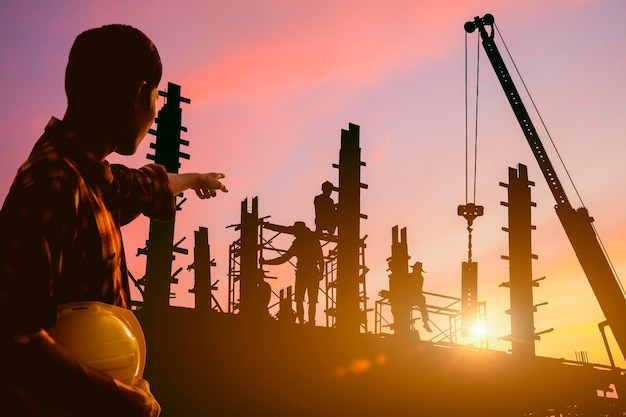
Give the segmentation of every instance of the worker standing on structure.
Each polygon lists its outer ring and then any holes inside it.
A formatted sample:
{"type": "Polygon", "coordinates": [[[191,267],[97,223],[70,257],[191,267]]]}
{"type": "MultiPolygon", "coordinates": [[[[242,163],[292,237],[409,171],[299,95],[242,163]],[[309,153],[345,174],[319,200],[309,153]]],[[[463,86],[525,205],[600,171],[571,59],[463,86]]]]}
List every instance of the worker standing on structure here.
{"type": "Polygon", "coordinates": [[[314,198],[315,214],[316,233],[322,233],[326,230],[329,234],[333,235],[337,226],[336,212],[337,214],[335,201],[330,196],[330,195],[334,188],[333,184],[327,180],[321,185],[322,193],[314,198]]]}
{"type": "Polygon", "coordinates": [[[298,221],[293,224],[293,233],[295,238],[290,248],[282,255],[276,258],[267,260],[260,258],[260,264],[277,265],[286,262],[290,259],[295,256],[297,260],[295,276],[295,288],[296,316],[299,323],[304,324],[304,301],[305,291],[308,295],[308,324],[313,326],[315,322],[316,306],[319,287],[319,283],[323,275],[324,261],[322,249],[316,234],[308,228],[304,222],[298,221]]]}
{"type": "MultiPolygon", "coordinates": [[[[393,260],[389,260],[389,268],[392,272],[389,276],[389,282],[390,286],[389,295],[389,299],[391,306],[391,310],[394,317],[394,334],[401,337],[407,337],[411,336],[412,322],[412,313],[414,306],[420,310],[424,329],[431,333],[429,323],[429,317],[425,300],[422,289],[424,280],[422,273],[423,271],[421,262],[414,263],[410,272],[400,270],[394,265],[393,260]]],[[[413,333],[414,336],[418,336],[418,333],[413,333]]]]}
{"type": "Polygon", "coordinates": [[[430,332],[432,331],[428,323],[429,321],[429,316],[423,291],[424,278],[422,274],[423,270],[421,262],[415,262],[412,267],[412,271],[409,275],[409,284],[410,294],[413,299],[413,305],[419,309],[421,314],[424,329],[430,332]]]}

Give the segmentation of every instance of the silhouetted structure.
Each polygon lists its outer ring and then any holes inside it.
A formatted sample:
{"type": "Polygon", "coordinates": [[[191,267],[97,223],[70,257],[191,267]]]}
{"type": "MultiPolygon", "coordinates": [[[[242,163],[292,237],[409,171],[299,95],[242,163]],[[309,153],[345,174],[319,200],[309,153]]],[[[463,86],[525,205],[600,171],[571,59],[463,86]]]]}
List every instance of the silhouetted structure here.
{"type": "Polygon", "coordinates": [[[477,319],[478,300],[477,295],[478,273],[478,264],[472,260],[472,227],[474,220],[484,214],[484,210],[483,206],[478,206],[473,203],[469,203],[457,207],[457,214],[465,218],[467,222],[468,240],[468,258],[467,262],[462,262],[461,279],[462,319],[462,335],[467,336],[471,334],[470,329],[478,324],[477,319]]]}
{"type": "Polygon", "coordinates": [[[194,287],[188,291],[195,295],[195,309],[202,313],[206,313],[214,309],[223,312],[212,291],[217,290],[217,281],[214,285],[211,281],[211,267],[216,266],[215,260],[211,259],[210,250],[210,246],[208,242],[208,229],[205,227],[201,227],[193,233],[195,237],[194,254],[194,263],[188,266],[188,270],[194,269],[194,287]]]}
{"type": "MultiPolygon", "coordinates": [[[[423,291],[422,262],[415,262],[412,267],[412,272],[408,271],[409,258],[406,227],[399,230],[397,225],[392,228],[391,257],[387,258],[389,275],[389,290],[381,290],[379,293],[380,299],[375,302],[375,334],[386,335],[384,328],[392,329],[395,335],[399,335],[401,340],[410,340],[409,336],[413,333],[414,339],[419,339],[419,335],[414,328],[414,315],[418,310],[421,315],[423,326],[428,332],[432,331],[430,324],[434,325],[435,331],[427,341],[435,343],[458,343],[461,335],[466,336],[465,332],[461,332],[462,326],[462,313],[463,299],[455,297],[423,291]],[[430,314],[442,317],[447,321],[447,325],[438,324],[430,320],[430,314]],[[394,320],[388,319],[387,310],[391,311],[394,320]],[[425,295],[429,296],[430,303],[426,303],[425,295]]],[[[484,327],[486,322],[486,303],[475,301],[474,306],[474,324],[484,327]]],[[[485,334],[475,335],[472,345],[475,341],[482,348],[488,348],[488,341],[485,334]]]]}
{"type": "MultiPolygon", "coordinates": [[[[148,365],[148,374],[156,394],[164,406],[164,417],[180,415],[339,416],[381,415],[402,416],[420,412],[433,417],[479,415],[541,416],[564,415],[573,411],[595,415],[619,415],[624,408],[624,398],[609,398],[613,391],[621,393],[626,379],[623,370],[596,365],[538,357],[522,364],[513,355],[481,349],[473,349],[457,344],[456,324],[460,317],[460,299],[428,293],[429,300],[437,298],[442,303],[426,305],[431,315],[441,315],[449,319],[449,330],[438,330],[430,341],[398,344],[383,334],[347,333],[342,328],[282,325],[293,321],[290,288],[280,293],[280,320],[252,321],[260,325],[250,326],[232,288],[232,314],[203,315],[187,309],[171,308],[159,323],[159,331],[154,338],[148,365]],[[190,329],[198,335],[190,338],[190,329]]],[[[243,276],[241,265],[248,261],[250,270],[255,272],[259,249],[267,247],[274,237],[263,237],[263,230],[271,230],[279,234],[291,232],[291,227],[270,224],[258,216],[258,202],[254,197],[250,213],[246,199],[242,204],[241,224],[236,226],[242,235],[231,247],[233,283],[241,286],[258,278],[243,276]]],[[[337,251],[331,248],[326,257],[326,274],[339,264],[337,251]]],[[[391,251],[408,264],[408,249],[391,251]]],[[[246,298],[253,306],[248,311],[252,314],[257,296],[246,298]]],[[[406,242],[406,232],[403,228],[404,237],[396,240],[406,242]]]]}
{"type": "Polygon", "coordinates": [[[253,197],[251,211],[248,211],[248,199],[246,199],[241,203],[241,223],[235,227],[240,231],[240,238],[231,245],[230,253],[229,282],[229,312],[237,312],[248,318],[269,317],[267,310],[271,295],[271,289],[264,279],[264,272],[259,266],[259,232],[260,221],[258,215],[258,197],[253,197]],[[239,297],[237,299],[236,288],[239,288],[239,297]]]}
{"type": "MultiPolygon", "coordinates": [[[[259,265],[259,253],[270,248],[280,253],[286,250],[272,246],[274,237],[264,237],[264,231],[292,234],[292,227],[272,224],[259,217],[256,196],[249,212],[247,198],[241,205],[240,237],[230,247],[228,314],[219,312],[199,301],[196,310],[169,307],[156,319],[146,308],[136,311],[149,335],[149,355],[146,375],[164,408],[163,417],[184,415],[281,416],[303,415],[314,416],[404,416],[419,413],[433,417],[476,416],[526,416],[585,415],[624,416],[626,408],[626,370],[589,363],[583,353],[578,361],[537,357],[514,347],[514,355],[460,345],[457,339],[462,307],[471,306],[478,321],[484,320],[485,304],[476,301],[476,268],[471,256],[471,229],[467,263],[462,278],[474,277],[463,291],[463,299],[426,292],[429,303],[421,310],[429,312],[435,332],[427,342],[395,338],[380,331],[386,321],[382,309],[390,307],[389,298],[376,301],[376,334],[367,333],[365,281],[364,238],[360,237],[360,169],[360,149],[358,143],[358,126],[351,125],[348,131],[342,131],[339,171],[338,235],[323,234],[321,240],[326,246],[325,267],[327,327],[284,325],[294,322],[291,287],[281,289],[277,304],[268,306],[272,292],[259,265]],[[433,315],[448,319],[448,327],[438,325],[433,315]],[[277,306],[279,310],[274,321],[268,311],[277,306]]],[[[211,290],[208,236],[201,228],[197,233],[194,266],[196,274],[196,295],[211,290]]],[[[399,239],[397,225],[393,231],[391,264],[410,282],[406,229],[402,229],[399,239]]],[[[524,211],[531,206],[510,196],[508,205],[524,212],[521,216],[510,214],[509,239],[518,240],[515,230],[525,233],[531,230],[524,211]],[[513,227],[519,216],[524,218],[519,227],[513,227]]],[[[524,263],[530,258],[530,251],[511,249],[511,285],[520,278],[527,286],[528,272],[513,275],[513,256],[518,253],[524,263]]],[[[415,300],[400,319],[403,331],[410,332],[415,300]]],[[[161,252],[169,261],[165,268],[169,276],[175,245],[166,240],[161,252]]],[[[473,220],[480,206],[464,207],[464,213],[473,220]]],[[[530,183],[520,174],[520,188],[530,183]]],[[[516,188],[517,180],[510,179],[509,190],[516,188]]],[[[526,190],[515,192],[525,198],[526,190]]],[[[204,303],[212,298],[203,296],[204,303]]]]}
{"type": "Polygon", "coordinates": [[[321,185],[322,193],[314,198],[316,232],[321,233],[325,231],[330,234],[334,234],[337,226],[337,217],[336,204],[330,195],[335,188],[330,181],[326,181],[321,185]]]}
{"type": "MultiPolygon", "coordinates": [[[[138,250],[138,254],[147,254],[146,273],[143,279],[138,282],[144,283],[144,299],[141,307],[151,309],[161,309],[169,306],[170,292],[170,284],[178,282],[175,276],[181,271],[179,270],[172,276],[172,261],[174,257],[173,252],[188,254],[187,250],[178,246],[185,238],[174,244],[174,223],[167,223],[156,221],[151,221],[148,241],[146,243],[146,248],[138,250]]],[[[156,150],[154,155],[147,155],[148,159],[164,166],[169,173],[177,173],[180,166],[179,158],[189,159],[190,155],[180,152],[180,145],[188,146],[189,142],[180,138],[180,132],[188,130],[181,125],[182,116],[181,103],[190,103],[189,99],[182,97],[180,86],[169,82],[167,92],[159,91],[159,95],[166,97],[166,103],[158,113],[157,120],[157,131],[152,130],[148,132],[156,136],[156,141],[149,146],[156,150]]],[[[177,204],[178,211],[184,200],[177,204]]]]}
{"type": "Polygon", "coordinates": [[[365,280],[366,268],[360,264],[360,252],[365,244],[360,235],[360,219],[367,217],[360,212],[360,188],[367,188],[367,184],[362,184],[360,180],[360,167],[366,164],[360,160],[359,126],[349,123],[349,130],[341,130],[341,146],[338,165],[334,165],[339,171],[339,199],[337,209],[338,241],[337,248],[337,268],[336,327],[348,333],[358,333],[362,327],[366,327],[367,317],[367,308],[361,308],[361,305],[366,305],[366,296],[360,287],[365,287],[365,280]]]}
{"type": "Polygon", "coordinates": [[[292,305],[293,295],[292,286],[289,286],[285,289],[281,289],[279,296],[279,310],[276,316],[279,321],[292,324],[295,323],[296,317],[296,313],[293,309],[292,305]]]}
{"type": "MultiPolygon", "coordinates": [[[[326,261],[324,279],[324,285],[326,292],[326,325],[329,327],[336,327],[337,311],[337,291],[339,279],[338,266],[340,262],[338,254],[337,245],[333,248],[329,249],[326,257],[326,261]]],[[[359,282],[358,291],[358,298],[360,305],[360,311],[366,313],[371,310],[367,306],[368,296],[367,298],[366,282],[363,276],[363,280],[359,282]]],[[[361,242],[361,246],[358,254],[360,267],[364,274],[368,271],[365,260],[365,237],[361,242]]],[[[368,323],[366,319],[361,325],[360,330],[363,332],[368,332],[368,323]]],[[[337,241],[336,237],[329,235],[323,235],[323,239],[329,239],[329,242],[337,241]]]]}
{"type": "Polygon", "coordinates": [[[389,267],[389,290],[382,290],[379,295],[384,298],[388,299],[394,319],[392,326],[395,335],[406,338],[412,334],[418,338],[420,333],[414,332],[414,323],[413,312],[416,307],[420,311],[424,328],[430,332],[428,307],[427,307],[423,291],[422,262],[415,262],[410,273],[408,269],[409,260],[406,228],[402,228],[399,235],[397,226],[393,226],[392,231],[392,243],[391,248],[392,256],[387,259],[389,267]]]}
{"type": "Polygon", "coordinates": [[[408,292],[408,263],[410,258],[408,251],[406,228],[402,228],[398,237],[398,226],[392,227],[392,234],[391,257],[387,258],[389,275],[389,290],[388,297],[391,304],[391,310],[394,318],[393,329],[395,335],[405,337],[409,335],[412,323],[411,316],[412,306],[408,292]]]}
{"type": "Polygon", "coordinates": [[[537,280],[532,279],[532,259],[537,259],[537,255],[532,254],[531,231],[536,228],[531,223],[531,208],[536,205],[531,200],[530,186],[535,184],[528,179],[527,166],[520,164],[517,169],[509,168],[509,184],[499,183],[508,190],[508,202],[502,202],[501,204],[508,207],[509,226],[502,229],[509,233],[509,255],[501,258],[509,260],[510,281],[500,285],[510,288],[511,309],[506,312],[511,315],[511,335],[503,338],[512,342],[511,353],[525,357],[531,357],[535,355],[535,340],[539,340],[539,333],[535,334],[534,315],[537,306],[533,305],[533,295],[532,288],[539,285],[537,280]]]}

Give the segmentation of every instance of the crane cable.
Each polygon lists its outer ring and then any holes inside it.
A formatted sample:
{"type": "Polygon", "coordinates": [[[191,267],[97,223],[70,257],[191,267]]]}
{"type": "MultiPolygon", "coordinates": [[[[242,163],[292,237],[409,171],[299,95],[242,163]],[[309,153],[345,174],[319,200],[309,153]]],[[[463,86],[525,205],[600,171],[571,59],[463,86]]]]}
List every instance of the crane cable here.
{"type": "MultiPolygon", "coordinates": [[[[563,168],[572,187],[579,200],[582,207],[586,207],[579,192],[569,172],[544,121],[539,111],[513,58],[499,30],[498,26],[494,22],[493,26],[498,34],[500,40],[506,51],[508,56],[511,61],[529,99],[540,121],[543,128],[547,135],[560,163],[563,168]]],[[[602,240],[594,224],[591,222],[591,226],[597,238],[601,248],[608,262],[610,267],[613,272],[622,291],[622,293],[626,294],[624,287],[611,260],[602,240]]]]}
{"type": "MultiPolygon", "coordinates": [[[[469,89],[468,76],[468,35],[466,32],[465,37],[465,122],[465,174],[466,178],[465,189],[465,196],[466,204],[470,203],[469,194],[469,181],[470,171],[469,162],[470,158],[469,151],[469,100],[468,93],[469,89]]],[[[475,108],[474,141],[473,170],[472,193],[472,198],[471,203],[475,203],[476,197],[477,173],[477,159],[478,137],[478,114],[479,108],[478,104],[479,88],[479,73],[480,51],[480,43],[477,41],[476,70],[476,77],[475,108]]]]}
{"type": "Polygon", "coordinates": [[[474,220],[478,217],[483,215],[483,206],[475,206],[476,195],[477,173],[477,162],[478,124],[478,88],[479,84],[478,80],[479,76],[478,68],[480,53],[480,43],[477,44],[477,60],[475,110],[474,149],[473,162],[474,163],[473,170],[472,199],[470,203],[469,192],[469,181],[470,171],[469,162],[470,158],[469,145],[469,131],[468,78],[468,49],[467,32],[465,38],[465,135],[465,177],[465,197],[466,204],[458,206],[457,210],[457,214],[465,218],[467,222],[468,242],[468,263],[472,263],[472,225],[474,220]]]}

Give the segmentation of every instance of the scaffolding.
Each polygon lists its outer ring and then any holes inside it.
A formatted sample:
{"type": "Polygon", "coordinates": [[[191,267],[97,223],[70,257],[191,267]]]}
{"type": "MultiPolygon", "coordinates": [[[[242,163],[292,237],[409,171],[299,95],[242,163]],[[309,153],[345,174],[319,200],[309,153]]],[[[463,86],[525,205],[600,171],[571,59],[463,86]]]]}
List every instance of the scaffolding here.
{"type": "MultiPolygon", "coordinates": [[[[323,284],[320,290],[324,298],[325,306],[325,327],[335,327],[336,321],[336,314],[337,264],[338,260],[337,251],[337,236],[324,233],[318,235],[324,253],[324,273],[322,279],[323,284]]],[[[280,243],[283,235],[293,235],[292,226],[278,225],[265,220],[270,216],[261,218],[257,216],[252,219],[258,227],[258,250],[261,258],[263,253],[272,252],[281,255],[289,249],[280,243]]],[[[238,294],[241,289],[241,270],[242,238],[241,237],[229,245],[228,313],[238,313],[240,301],[238,294]]],[[[294,302],[295,292],[289,288],[286,292],[282,290],[278,292],[272,288],[272,297],[268,307],[271,316],[278,318],[280,310],[285,308],[286,303],[291,306],[294,302]],[[288,297],[288,301],[284,300],[288,297]]],[[[365,315],[369,311],[367,307],[367,297],[365,276],[367,271],[365,264],[365,238],[360,246],[359,257],[360,261],[359,290],[360,309],[365,315]]],[[[367,319],[362,322],[361,331],[368,332],[367,319]]],[[[264,274],[263,279],[276,279],[277,277],[268,276],[264,274]]],[[[287,262],[294,268],[297,267],[291,260],[287,262]]],[[[242,225],[232,225],[240,230],[242,225]]]]}
{"type": "MultiPolygon", "coordinates": [[[[360,210],[360,190],[368,187],[360,181],[360,168],[366,164],[360,159],[359,126],[350,123],[348,130],[341,130],[341,145],[339,155],[339,163],[332,166],[339,170],[338,187],[333,186],[333,190],[338,192],[338,201],[336,205],[336,236],[333,227],[330,233],[323,233],[323,229],[316,230],[316,235],[323,244],[326,254],[324,258],[324,286],[321,290],[325,297],[326,326],[338,328],[347,333],[368,332],[367,313],[372,310],[367,308],[366,282],[365,277],[369,269],[365,265],[365,237],[360,236],[360,220],[368,218],[360,210]]],[[[254,197],[252,207],[252,211],[248,213],[247,200],[242,203],[241,224],[231,225],[241,232],[240,237],[229,246],[228,313],[241,313],[242,304],[247,305],[246,296],[254,300],[255,285],[265,285],[266,276],[258,261],[264,250],[284,254],[287,250],[274,243],[281,234],[293,234],[293,227],[273,224],[258,216],[258,198],[254,197]],[[270,236],[266,236],[267,231],[274,232],[270,236]]],[[[268,311],[288,305],[284,291],[280,295],[271,289],[268,311]]],[[[293,291],[287,291],[287,297],[293,297],[293,291]]],[[[256,303],[254,308],[262,309],[256,303]]]]}
{"type": "MultiPolygon", "coordinates": [[[[325,296],[326,306],[325,310],[326,316],[326,327],[336,327],[336,323],[337,305],[336,298],[338,270],[337,265],[337,251],[334,247],[325,258],[326,259],[324,276],[325,296]]],[[[365,277],[368,269],[365,265],[365,243],[363,238],[359,253],[360,264],[359,283],[359,290],[358,294],[359,298],[360,310],[363,315],[361,319],[361,332],[369,332],[368,325],[367,314],[373,309],[368,309],[367,304],[368,299],[367,294],[365,277]]]]}
{"type": "MultiPolygon", "coordinates": [[[[430,299],[426,306],[430,316],[441,317],[435,320],[430,318],[429,322],[434,328],[434,333],[426,340],[435,343],[445,343],[458,344],[463,336],[462,331],[462,298],[455,297],[429,292],[422,293],[430,299]]],[[[393,334],[385,330],[393,330],[394,324],[391,306],[387,293],[383,291],[380,298],[375,303],[375,334],[387,336],[393,334]]],[[[486,302],[477,302],[477,315],[476,330],[486,329],[486,302]]],[[[477,347],[488,350],[488,335],[483,331],[476,331],[472,338],[477,341],[477,347]]],[[[418,308],[414,305],[411,310],[411,330],[414,335],[417,330],[415,324],[419,319],[418,308]]]]}

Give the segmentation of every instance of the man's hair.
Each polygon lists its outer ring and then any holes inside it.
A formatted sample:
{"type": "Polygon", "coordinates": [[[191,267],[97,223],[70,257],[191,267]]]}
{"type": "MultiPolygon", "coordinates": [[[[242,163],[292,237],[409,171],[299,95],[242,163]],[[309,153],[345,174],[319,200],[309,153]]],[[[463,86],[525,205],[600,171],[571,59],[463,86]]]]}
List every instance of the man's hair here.
{"type": "Polygon", "coordinates": [[[324,181],[326,182],[322,183],[321,188],[322,190],[326,190],[328,189],[332,190],[334,186],[333,185],[330,181],[324,181]]]}
{"type": "Polygon", "coordinates": [[[88,30],[80,34],[75,40],[70,52],[65,77],[65,87],[69,106],[94,105],[101,110],[103,106],[116,105],[115,101],[132,95],[143,80],[150,87],[156,87],[161,79],[162,66],[159,54],[155,45],[143,32],[131,26],[114,24],[88,30]]]}

